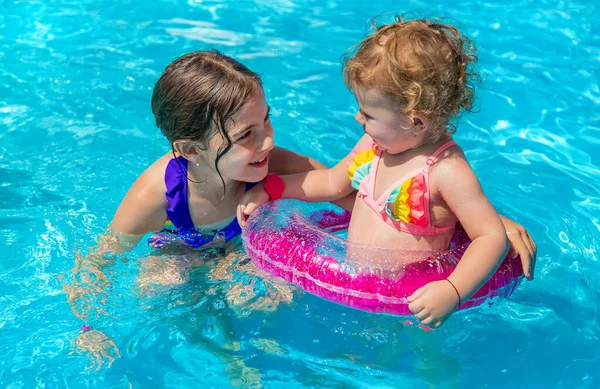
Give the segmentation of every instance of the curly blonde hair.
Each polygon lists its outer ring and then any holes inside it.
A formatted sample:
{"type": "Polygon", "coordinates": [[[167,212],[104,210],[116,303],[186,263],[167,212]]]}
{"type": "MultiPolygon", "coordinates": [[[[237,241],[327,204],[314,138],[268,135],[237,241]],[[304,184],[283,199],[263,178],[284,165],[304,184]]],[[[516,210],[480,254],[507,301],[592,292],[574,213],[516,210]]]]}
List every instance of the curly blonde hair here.
{"type": "Polygon", "coordinates": [[[405,20],[405,15],[395,16],[395,22],[377,27],[372,20],[371,25],[375,31],[349,50],[344,59],[343,70],[344,81],[349,89],[360,87],[376,88],[398,105],[403,113],[418,112],[426,116],[432,124],[428,139],[435,141],[456,130],[451,121],[464,111],[472,111],[474,95],[474,82],[479,80],[479,75],[472,69],[477,60],[476,50],[469,38],[463,35],[454,27],[437,20],[416,19],[412,20],[405,20]]]}

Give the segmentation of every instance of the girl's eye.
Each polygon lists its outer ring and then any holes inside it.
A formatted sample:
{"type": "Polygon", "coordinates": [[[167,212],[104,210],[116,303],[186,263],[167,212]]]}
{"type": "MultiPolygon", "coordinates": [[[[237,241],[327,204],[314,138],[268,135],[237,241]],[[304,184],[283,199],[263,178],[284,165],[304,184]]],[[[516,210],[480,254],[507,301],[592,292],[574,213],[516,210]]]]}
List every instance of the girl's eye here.
{"type": "Polygon", "coordinates": [[[246,131],[246,132],[242,134],[242,135],[238,137],[236,141],[240,141],[245,139],[250,135],[250,131],[246,131]]]}
{"type": "Polygon", "coordinates": [[[265,118],[265,123],[270,121],[270,113],[268,113],[265,118]]]}

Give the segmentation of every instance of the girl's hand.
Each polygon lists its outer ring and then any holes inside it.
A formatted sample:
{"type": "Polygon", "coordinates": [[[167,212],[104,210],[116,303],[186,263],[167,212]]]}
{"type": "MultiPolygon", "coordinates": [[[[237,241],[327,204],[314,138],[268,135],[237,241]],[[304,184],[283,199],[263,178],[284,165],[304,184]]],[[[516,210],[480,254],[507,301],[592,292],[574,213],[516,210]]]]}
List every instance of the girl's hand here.
{"type": "Polygon", "coordinates": [[[500,215],[500,217],[505,227],[508,238],[511,246],[508,254],[510,258],[515,258],[518,254],[520,257],[525,277],[529,280],[533,280],[534,276],[534,271],[536,262],[537,248],[536,244],[526,229],[512,220],[500,215]]]}
{"type": "Polygon", "coordinates": [[[81,332],[73,341],[73,352],[88,354],[91,360],[90,367],[91,368],[95,367],[97,372],[100,372],[106,360],[108,361],[108,368],[110,368],[116,359],[121,357],[120,352],[113,339],[102,331],[90,329],[81,332]]]}
{"type": "Polygon", "coordinates": [[[409,304],[409,308],[415,315],[415,316],[422,324],[432,328],[437,328],[442,325],[445,321],[454,311],[458,307],[459,301],[455,290],[448,280],[441,280],[429,283],[415,291],[412,295],[408,297],[409,304]]]}
{"type": "Polygon", "coordinates": [[[255,185],[251,190],[247,191],[241,199],[236,212],[239,224],[243,228],[249,216],[253,212],[261,205],[266,204],[269,200],[269,196],[266,192],[262,183],[255,185]]]}

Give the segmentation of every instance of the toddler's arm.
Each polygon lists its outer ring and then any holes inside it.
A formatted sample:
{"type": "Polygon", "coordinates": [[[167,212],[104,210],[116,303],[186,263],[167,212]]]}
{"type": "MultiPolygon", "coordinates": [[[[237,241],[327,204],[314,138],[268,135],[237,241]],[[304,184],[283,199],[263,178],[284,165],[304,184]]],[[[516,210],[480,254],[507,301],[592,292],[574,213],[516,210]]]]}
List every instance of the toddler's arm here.
{"type": "Polygon", "coordinates": [[[307,172],[282,176],[285,186],[282,196],[284,198],[293,198],[306,201],[330,201],[339,199],[347,195],[353,191],[347,172],[347,166],[343,160],[331,169],[324,169],[314,170],[307,172]]]}
{"type": "Polygon", "coordinates": [[[276,146],[269,153],[269,171],[277,174],[281,176],[286,175],[306,172],[318,169],[328,169],[325,165],[309,157],[298,154],[290,150],[276,146]]]}
{"type": "MultiPolygon", "coordinates": [[[[279,175],[285,175],[299,173],[314,170],[327,169],[327,166],[309,157],[301,155],[284,148],[276,147],[269,153],[269,171],[279,175]]],[[[348,195],[340,199],[330,201],[334,204],[346,210],[351,211],[353,208],[356,197],[356,191],[351,191],[348,195]]]]}
{"type": "MultiPolygon", "coordinates": [[[[325,168],[318,161],[296,154],[284,149],[277,148],[272,151],[274,159],[270,157],[270,171],[277,173],[281,172],[288,173],[293,172],[297,173],[281,176],[285,186],[281,198],[294,198],[306,201],[331,201],[349,210],[354,203],[354,198],[350,199],[354,192],[348,173],[348,168],[353,162],[355,156],[360,149],[371,146],[373,142],[371,138],[365,135],[350,154],[334,167],[329,169],[325,168]],[[289,162],[296,166],[288,166],[284,158],[289,158],[289,162]],[[304,171],[308,169],[315,169],[317,170],[304,171]]],[[[268,201],[269,197],[261,183],[246,193],[241,200],[237,210],[238,222],[243,226],[248,216],[257,208],[268,201]]]]}
{"type": "Polygon", "coordinates": [[[493,274],[507,253],[508,243],[505,229],[497,213],[485,195],[476,176],[464,156],[455,154],[437,161],[429,178],[435,181],[440,195],[460,222],[472,241],[453,273],[445,280],[430,283],[419,289],[409,298],[409,307],[423,324],[437,327],[443,323],[458,306],[459,301],[463,302],[469,299],[493,274]]]}
{"type": "MultiPolygon", "coordinates": [[[[318,202],[319,201],[332,201],[341,199],[350,194],[353,190],[347,174],[347,168],[343,161],[334,167],[329,169],[320,169],[307,172],[281,176],[284,183],[284,188],[281,198],[293,198],[306,201],[318,202]]],[[[269,201],[269,196],[265,191],[263,183],[260,183],[246,193],[240,201],[237,211],[238,222],[244,226],[249,215],[260,206],[269,201]]]]}

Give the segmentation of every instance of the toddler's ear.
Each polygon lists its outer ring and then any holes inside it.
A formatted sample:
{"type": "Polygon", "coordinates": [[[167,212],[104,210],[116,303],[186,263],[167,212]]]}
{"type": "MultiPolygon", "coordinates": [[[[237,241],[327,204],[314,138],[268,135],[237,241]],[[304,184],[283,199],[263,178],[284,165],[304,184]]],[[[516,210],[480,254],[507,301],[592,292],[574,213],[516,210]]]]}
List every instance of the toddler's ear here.
{"type": "Polygon", "coordinates": [[[429,131],[430,126],[430,122],[428,118],[424,115],[417,112],[414,112],[409,115],[410,120],[413,122],[413,126],[412,133],[416,136],[421,135],[429,131]]]}

